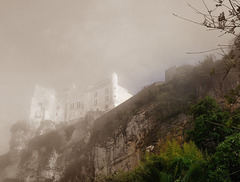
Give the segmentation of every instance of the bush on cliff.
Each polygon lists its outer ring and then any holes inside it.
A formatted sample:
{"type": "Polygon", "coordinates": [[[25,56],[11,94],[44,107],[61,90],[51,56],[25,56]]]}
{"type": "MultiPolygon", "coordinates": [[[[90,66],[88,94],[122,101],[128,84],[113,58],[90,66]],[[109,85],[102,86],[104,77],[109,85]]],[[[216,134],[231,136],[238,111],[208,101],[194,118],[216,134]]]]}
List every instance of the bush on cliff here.
{"type": "Polygon", "coordinates": [[[220,144],[219,144],[208,165],[208,172],[209,180],[212,181],[223,182],[232,181],[236,182],[239,181],[240,177],[240,133],[236,133],[228,137],[220,144]]]}
{"type": "Polygon", "coordinates": [[[224,141],[226,137],[231,135],[239,131],[239,130],[235,128],[240,124],[239,115],[240,114],[239,110],[237,110],[232,113],[226,111],[218,105],[214,99],[208,96],[207,96],[199,102],[191,107],[191,110],[193,114],[194,120],[194,128],[193,130],[188,132],[189,135],[191,140],[193,140],[198,147],[205,150],[206,149],[211,153],[215,152],[216,148],[220,143],[224,141]]]}
{"type": "Polygon", "coordinates": [[[110,182],[195,182],[199,181],[216,182],[235,182],[239,181],[240,177],[240,131],[238,128],[240,121],[240,110],[236,109],[232,111],[220,107],[214,99],[208,96],[191,107],[194,120],[194,128],[189,133],[189,137],[194,141],[189,141],[189,143],[184,143],[181,147],[176,141],[169,142],[166,148],[166,151],[161,151],[160,154],[147,154],[141,164],[133,170],[128,172],[119,172],[119,173],[106,176],[101,176],[97,177],[96,181],[101,182],[105,181],[110,182]],[[202,152],[199,148],[207,150],[205,151],[210,151],[210,154],[202,152]]]}
{"type": "Polygon", "coordinates": [[[193,142],[185,143],[182,148],[177,142],[173,141],[168,143],[167,151],[159,155],[151,154],[147,154],[139,167],[138,167],[132,171],[128,172],[122,172],[108,176],[99,176],[96,181],[99,182],[107,181],[108,182],[164,182],[183,181],[188,182],[192,181],[197,182],[203,180],[204,176],[206,161],[202,153],[196,146],[193,142]]]}

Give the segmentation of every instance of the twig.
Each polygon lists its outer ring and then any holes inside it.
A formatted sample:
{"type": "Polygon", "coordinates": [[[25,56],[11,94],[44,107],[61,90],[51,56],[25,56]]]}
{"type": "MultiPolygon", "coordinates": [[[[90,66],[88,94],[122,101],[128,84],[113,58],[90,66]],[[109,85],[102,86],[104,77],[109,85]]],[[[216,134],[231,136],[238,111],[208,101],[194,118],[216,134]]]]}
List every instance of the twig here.
{"type": "MultiPolygon", "coordinates": [[[[206,51],[192,52],[186,52],[186,54],[200,54],[204,53],[211,52],[218,50],[221,50],[221,48],[214,48],[216,49],[204,50],[206,51]]],[[[227,49],[227,48],[226,47],[226,49],[227,49]]]]}
{"type": "MultiPolygon", "coordinates": [[[[227,126],[219,123],[208,121],[206,122],[208,122],[215,125],[226,127],[227,126]]],[[[239,127],[231,126],[229,127],[234,128],[240,130],[240,128],[239,127]]]]}
{"type": "MultiPolygon", "coordinates": [[[[221,5],[227,8],[227,9],[231,10],[231,8],[224,4],[221,5]]],[[[219,3],[218,1],[214,0],[214,2],[219,3]]]]}
{"type": "Polygon", "coordinates": [[[188,6],[194,10],[199,14],[205,15],[205,14],[201,12],[188,3],[187,4],[188,6]]]}
{"type": "Polygon", "coordinates": [[[235,174],[239,172],[240,172],[240,170],[237,171],[230,174],[231,175],[235,174]]]}
{"type": "Polygon", "coordinates": [[[239,154],[236,152],[232,150],[236,155],[240,157],[240,154],[239,154]]]}
{"type": "Polygon", "coordinates": [[[232,0],[229,0],[229,2],[234,12],[234,13],[238,14],[234,7],[232,3],[232,0]]]}
{"type": "Polygon", "coordinates": [[[182,17],[173,13],[173,15],[179,18],[189,22],[203,26],[205,26],[203,24],[190,20],[182,17]]]}
{"type": "Polygon", "coordinates": [[[206,4],[204,0],[202,0],[203,3],[208,12],[208,13],[210,16],[214,27],[216,27],[215,22],[211,14],[211,12],[206,4]]]}

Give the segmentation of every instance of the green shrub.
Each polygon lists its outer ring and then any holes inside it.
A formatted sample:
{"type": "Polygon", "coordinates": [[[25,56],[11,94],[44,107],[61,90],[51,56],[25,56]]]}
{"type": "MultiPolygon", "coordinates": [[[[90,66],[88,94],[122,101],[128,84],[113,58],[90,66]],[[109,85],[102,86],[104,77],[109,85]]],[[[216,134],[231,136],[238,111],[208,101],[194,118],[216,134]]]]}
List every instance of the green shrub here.
{"type": "Polygon", "coordinates": [[[225,140],[226,136],[228,136],[232,134],[238,130],[229,127],[232,123],[231,115],[229,112],[223,111],[223,109],[218,105],[214,99],[208,96],[207,96],[198,103],[192,106],[191,109],[192,112],[194,117],[194,128],[193,130],[188,132],[190,139],[194,141],[194,142],[199,148],[206,149],[211,153],[215,152],[216,148],[221,142],[225,140]]]}
{"type": "Polygon", "coordinates": [[[220,181],[218,182],[225,181],[239,181],[240,177],[240,133],[236,133],[226,138],[217,148],[215,153],[212,157],[212,159],[209,163],[209,177],[211,180],[218,179],[214,181],[220,181]]]}
{"type": "Polygon", "coordinates": [[[119,173],[106,176],[99,176],[96,181],[99,182],[107,181],[108,182],[172,182],[176,181],[189,182],[196,182],[201,181],[205,178],[204,171],[206,162],[201,151],[199,150],[193,142],[185,143],[182,148],[177,142],[173,141],[168,143],[168,147],[166,151],[159,155],[153,154],[149,154],[147,153],[140,165],[140,166],[129,172],[119,172],[119,173]]]}

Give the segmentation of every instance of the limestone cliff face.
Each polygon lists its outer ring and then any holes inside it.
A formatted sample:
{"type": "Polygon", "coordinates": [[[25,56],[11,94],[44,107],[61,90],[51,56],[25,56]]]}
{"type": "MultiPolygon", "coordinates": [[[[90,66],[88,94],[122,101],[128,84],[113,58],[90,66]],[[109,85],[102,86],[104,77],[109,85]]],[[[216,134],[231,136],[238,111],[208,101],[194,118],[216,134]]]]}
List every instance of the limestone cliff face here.
{"type": "Polygon", "coordinates": [[[148,114],[155,110],[155,107],[151,106],[140,109],[135,113],[131,115],[123,122],[118,122],[123,120],[124,113],[119,112],[123,109],[119,108],[99,118],[103,113],[89,113],[85,119],[74,125],[62,126],[55,126],[49,121],[43,122],[39,129],[35,131],[35,137],[21,130],[14,131],[12,143],[16,146],[9,151],[12,153],[18,149],[18,152],[10,156],[11,162],[3,171],[1,175],[1,179],[14,179],[27,182],[51,180],[52,181],[93,181],[96,176],[103,174],[110,174],[122,170],[126,171],[136,166],[149,145],[155,145],[156,143],[163,142],[167,139],[169,135],[174,135],[182,140],[184,136],[182,127],[185,127],[186,123],[189,119],[184,115],[175,118],[171,125],[167,124],[161,124],[159,120],[148,114]],[[109,123],[100,128],[98,126],[101,122],[106,121],[105,117],[109,117],[113,119],[111,122],[116,128],[109,133],[109,123]],[[152,135],[152,131],[156,129],[161,132],[161,142],[157,137],[152,135]],[[110,115],[118,115],[114,118],[110,115]],[[178,134],[176,130],[182,131],[178,134]]]}
{"type": "Polygon", "coordinates": [[[96,176],[102,174],[107,174],[116,172],[120,169],[126,171],[131,169],[138,164],[142,154],[140,149],[141,143],[144,139],[145,133],[149,131],[153,128],[155,124],[150,118],[146,118],[144,110],[132,117],[126,127],[121,126],[114,131],[113,137],[108,137],[106,141],[105,140],[103,145],[97,144],[93,147],[93,158],[94,172],[96,176]]]}
{"type": "Polygon", "coordinates": [[[93,148],[93,163],[95,176],[102,174],[109,174],[117,172],[119,170],[127,171],[137,166],[146,150],[154,150],[154,146],[157,144],[160,145],[166,142],[167,138],[173,137],[180,142],[184,140],[184,129],[189,129],[191,126],[190,121],[192,119],[183,114],[179,115],[171,121],[171,124],[162,124],[157,120],[153,117],[148,117],[146,113],[151,110],[142,110],[135,115],[131,117],[125,128],[122,124],[118,129],[114,131],[113,137],[109,137],[103,145],[96,144],[93,148]],[[159,132],[160,137],[154,136],[152,132],[155,130],[159,132]]]}
{"type": "Polygon", "coordinates": [[[33,129],[30,124],[24,121],[19,121],[11,127],[11,138],[9,144],[10,142],[10,150],[8,156],[7,154],[8,160],[8,164],[5,168],[0,171],[1,178],[0,179],[9,178],[17,178],[18,171],[18,167],[21,159],[21,154],[23,149],[26,148],[27,140],[28,140],[33,137],[33,129]]]}
{"type": "Polygon", "coordinates": [[[157,144],[160,145],[164,143],[171,137],[173,137],[180,142],[183,142],[184,138],[184,130],[191,128],[191,117],[188,117],[184,114],[179,114],[167,122],[163,122],[154,116],[149,114],[155,111],[156,107],[152,106],[138,109],[137,113],[131,115],[123,122],[117,123],[122,119],[118,114],[117,118],[110,117],[117,114],[123,108],[118,108],[110,113],[94,121],[93,127],[90,131],[91,137],[89,141],[84,138],[73,144],[63,156],[70,159],[68,167],[64,171],[62,181],[93,181],[96,176],[104,174],[109,174],[114,173],[120,170],[127,171],[137,166],[140,162],[141,158],[148,148],[151,150],[160,150],[153,147],[157,144]],[[114,130],[110,131],[111,127],[111,123],[115,126],[114,130]],[[106,120],[108,117],[112,119],[109,124],[106,120]],[[104,127],[99,128],[100,125],[104,127]],[[106,122],[105,124],[101,122],[106,122]]]}

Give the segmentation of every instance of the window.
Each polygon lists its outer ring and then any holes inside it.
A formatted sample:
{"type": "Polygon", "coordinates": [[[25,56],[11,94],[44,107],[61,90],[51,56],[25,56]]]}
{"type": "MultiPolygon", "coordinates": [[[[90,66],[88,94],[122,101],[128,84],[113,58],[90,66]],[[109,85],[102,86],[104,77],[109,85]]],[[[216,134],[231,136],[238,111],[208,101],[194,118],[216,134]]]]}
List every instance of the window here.
{"type": "Polygon", "coordinates": [[[97,92],[94,92],[94,98],[96,98],[98,94],[97,92]]]}
{"type": "Polygon", "coordinates": [[[97,104],[97,100],[94,100],[94,106],[98,105],[97,104]]]}

